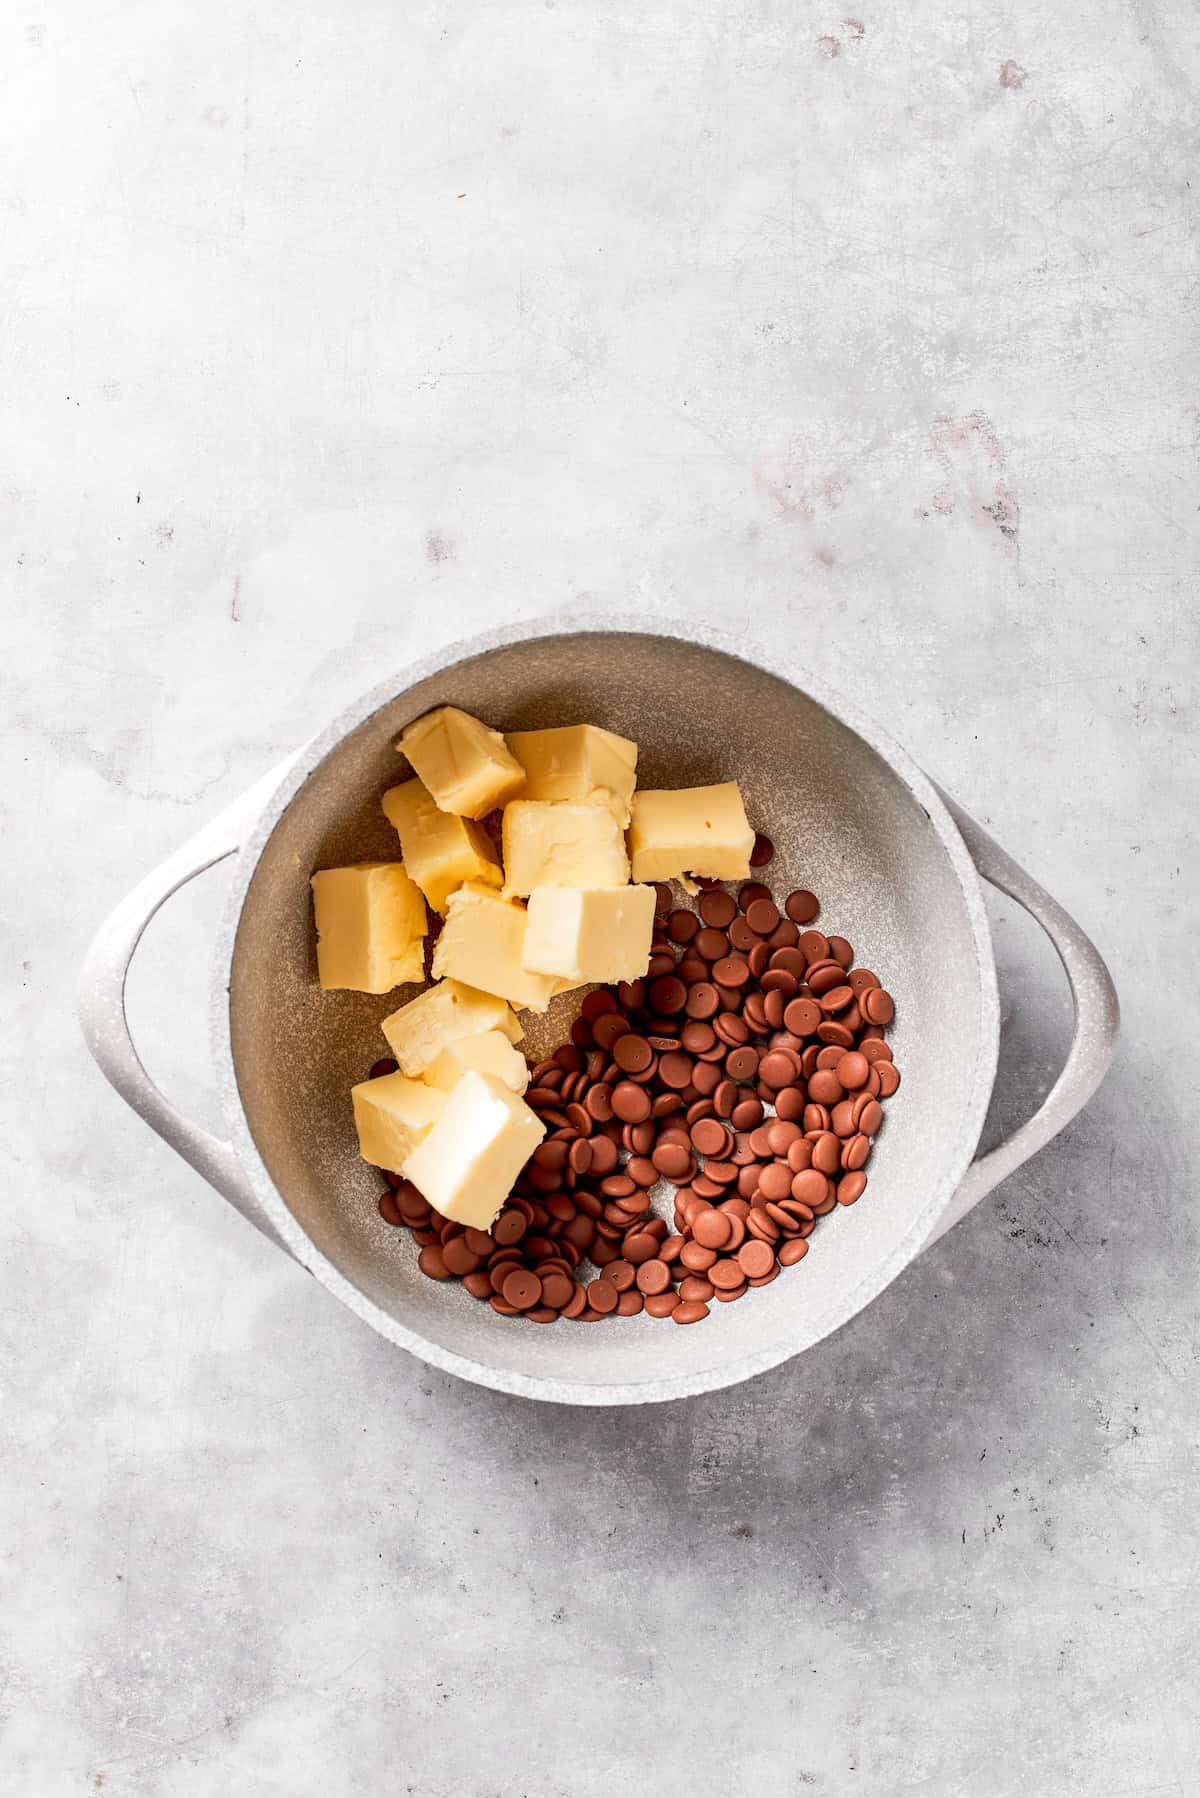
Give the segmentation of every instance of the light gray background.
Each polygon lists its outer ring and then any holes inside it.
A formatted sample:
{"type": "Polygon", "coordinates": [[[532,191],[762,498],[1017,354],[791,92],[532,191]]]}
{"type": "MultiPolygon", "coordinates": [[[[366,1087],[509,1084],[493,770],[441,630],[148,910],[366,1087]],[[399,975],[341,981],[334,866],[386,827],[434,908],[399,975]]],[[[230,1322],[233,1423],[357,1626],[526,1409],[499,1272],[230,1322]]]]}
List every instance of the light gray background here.
{"type": "MultiPolygon", "coordinates": [[[[864,7],[854,20],[814,0],[464,0],[451,4],[31,0],[0,20],[0,516],[4,986],[0,1787],[23,1798],[410,1793],[420,1798],[586,1798],[605,1792],[1105,1797],[1196,1791],[1198,1302],[1195,1212],[1198,563],[1193,208],[1198,30],[1189,0],[864,7]],[[136,877],[336,709],[438,635],[580,599],[753,626],[855,694],[1057,894],[1109,954],[1127,1011],[1120,1063],[1089,1112],[835,1340],[749,1387],[644,1413],[547,1410],[454,1383],[385,1346],[239,1221],[123,1109],[86,1061],[73,1020],[73,977],[91,927],[136,877]]],[[[206,1108],[205,956],[223,885],[216,876],[178,901],[151,934],[133,988],[145,1055],[183,1100],[206,1108]]],[[[1065,1042],[1066,1004],[1046,951],[1010,909],[995,911],[1007,1020],[994,1131],[1030,1110],[1065,1042]]]]}

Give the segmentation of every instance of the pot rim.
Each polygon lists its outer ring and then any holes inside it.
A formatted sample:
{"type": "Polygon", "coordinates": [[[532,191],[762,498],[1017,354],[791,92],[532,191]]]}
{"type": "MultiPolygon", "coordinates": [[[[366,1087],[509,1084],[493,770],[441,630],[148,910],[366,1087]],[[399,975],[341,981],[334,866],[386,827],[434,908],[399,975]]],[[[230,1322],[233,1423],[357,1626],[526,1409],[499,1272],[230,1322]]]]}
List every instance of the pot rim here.
{"type": "Polygon", "coordinates": [[[931,781],[897,742],[854,705],[796,666],[779,667],[749,630],[737,641],[702,621],[667,615],[650,622],[625,614],[566,609],[452,641],[371,688],[343,710],[308,742],[282,778],[242,843],[216,942],[211,1010],[214,1061],[222,1110],[233,1148],[260,1205],[295,1258],[374,1330],[434,1367],[495,1390],[545,1402],[598,1406],[665,1402],[731,1386],[781,1364],[833,1333],[866,1307],[920,1252],[953,1199],[978,1145],[996,1074],[999,1050],[999,1002],[994,957],[979,875],[953,819],[931,781]],[[675,640],[730,656],[791,685],[861,738],[880,756],[928,816],[957,879],[974,940],[979,994],[978,1045],[965,1105],[951,1135],[943,1173],[913,1224],[882,1263],[867,1270],[841,1306],[812,1333],[690,1374],[604,1384],[521,1373],[477,1362],[429,1340],[382,1309],[317,1249],[278,1191],[257,1149],[240,1097],[231,1041],[230,992],[234,954],[243,905],[264,848],[281,817],[315,769],[355,729],[417,684],[488,652],[547,637],[597,634],[675,640]]]}

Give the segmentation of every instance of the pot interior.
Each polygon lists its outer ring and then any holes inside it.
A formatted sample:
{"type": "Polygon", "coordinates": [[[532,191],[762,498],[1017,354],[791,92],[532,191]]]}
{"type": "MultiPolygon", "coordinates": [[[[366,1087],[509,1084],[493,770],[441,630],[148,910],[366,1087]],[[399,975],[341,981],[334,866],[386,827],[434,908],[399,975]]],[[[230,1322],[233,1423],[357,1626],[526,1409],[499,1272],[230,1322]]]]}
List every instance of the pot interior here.
{"type": "MultiPolygon", "coordinates": [[[[231,1040],[241,1101],[257,1149],[281,1197],[310,1241],[389,1320],[498,1377],[593,1387],[679,1380],[681,1387],[722,1383],[740,1361],[769,1364],[805,1347],[844,1320],[897,1272],[916,1241],[907,1241],[938,1196],[947,1199],[974,1146],[997,1051],[982,1001],[981,946],[958,875],[924,808],[880,753],[787,680],[720,651],[664,637],[598,631],[538,638],[478,654],[398,695],[340,741],[311,773],[270,834],[247,891],[236,936],[230,983],[231,1040]],[[393,742],[406,722],[442,702],[457,704],[503,730],[593,721],[639,742],[639,784],[670,787],[737,779],[752,823],[774,839],[775,857],[763,876],[780,901],[796,885],[814,889],[823,903],[819,927],[845,935],[896,998],[897,1016],[889,1035],[903,1079],[874,1147],[863,1200],[818,1222],[806,1259],[733,1305],[716,1305],[701,1327],[680,1329],[643,1316],[589,1328],[504,1319],[454,1283],[434,1283],[419,1274],[412,1238],[383,1224],[376,1207],[381,1182],[358,1157],[348,1090],[387,1049],[377,1023],[417,988],[377,997],[318,989],[308,876],[317,868],[399,856],[398,841],[378,806],[381,793],[403,775],[393,742]]],[[[547,1048],[565,1040],[581,994],[569,994],[529,1026],[526,1047],[547,1048]]],[[[669,1189],[660,1185],[655,1202],[669,1216],[669,1189]]]]}

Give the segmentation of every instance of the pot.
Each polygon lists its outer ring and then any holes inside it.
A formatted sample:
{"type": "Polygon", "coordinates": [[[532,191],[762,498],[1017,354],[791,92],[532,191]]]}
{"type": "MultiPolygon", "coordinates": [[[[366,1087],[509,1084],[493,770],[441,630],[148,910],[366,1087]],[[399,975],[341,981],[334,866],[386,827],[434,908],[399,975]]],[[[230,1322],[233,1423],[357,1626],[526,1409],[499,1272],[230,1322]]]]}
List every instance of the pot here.
{"type": "MultiPolygon", "coordinates": [[[[82,969],[80,1017],[98,1065],[135,1110],[239,1210],[381,1334],[435,1366],[487,1386],[541,1400],[592,1405],[665,1401],[729,1385],[782,1363],[845,1323],[1001,1180],[1050,1140],[1086,1103],[1110,1064],[1118,1028],[1117,998],[1102,959],[1075,922],[876,726],[790,666],[784,673],[752,646],[688,624],[665,634],[619,619],[526,624],[449,647],[364,697],[148,876],[102,925],[82,969]],[[383,1224],[376,1207],[379,1179],[358,1157],[348,1091],[385,1047],[376,1027],[399,999],[318,989],[308,877],[316,868],[399,853],[378,797],[397,777],[396,738],[409,720],[451,702],[506,730],[592,720],[639,742],[639,783],[674,787],[737,779],[752,822],[773,837],[772,889],[811,888],[822,897],[822,922],[847,936],[897,999],[892,1041],[903,1079],[873,1153],[865,1199],[822,1220],[805,1262],[736,1305],[718,1306],[700,1328],[674,1329],[643,1315],[601,1328],[542,1327],[499,1316],[460,1287],[421,1276],[412,1238],[383,1224]],[[216,861],[238,857],[212,983],[214,1056],[227,1134],[221,1140],[186,1117],[158,1090],[138,1059],[123,1010],[126,972],[142,931],[170,894],[216,861]],[[974,1159],[997,1069],[1000,1009],[981,876],[1022,904],[1048,932],[1071,980],[1075,1031],[1063,1073],[1034,1116],[994,1151],[974,1159]]],[[[564,1041],[578,996],[565,995],[529,1029],[526,1047],[538,1051],[564,1041]]]]}

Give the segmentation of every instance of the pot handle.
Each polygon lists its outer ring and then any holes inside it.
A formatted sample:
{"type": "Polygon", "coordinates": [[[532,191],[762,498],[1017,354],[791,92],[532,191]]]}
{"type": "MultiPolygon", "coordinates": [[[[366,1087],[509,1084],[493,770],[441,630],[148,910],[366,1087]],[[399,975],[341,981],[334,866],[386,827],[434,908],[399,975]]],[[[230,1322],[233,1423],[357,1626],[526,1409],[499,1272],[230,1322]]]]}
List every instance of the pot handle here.
{"type": "Polygon", "coordinates": [[[1119,1005],[1113,981],[1096,947],[1064,909],[989,836],[987,832],[944,791],[938,789],[981,876],[1021,905],[1044,928],[1068,976],[1074,1007],[1074,1032],[1063,1070],[1038,1110],[1004,1142],[972,1163],[951,1204],[928,1241],[934,1242],[963,1217],[993,1188],[1047,1144],[1083,1108],[1104,1079],[1114,1054],[1119,1030],[1119,1005]]]}
{"type": "Polygon", "coordinates": [[[166,1097],[147,1072],[134,1045],[126,1013],[125,992],[130,964],[145,929],[167,899],[199,874],[237,852],[262,807],[297,757],[293,754],[250,788],[137,885],[100,926],[85,956],[79,977],[78,1010],[85,1040],[102,1073],[131,1108],[241,1214],[281,1248],[286,1247],[259,1205],[231,1145],[189,1118],[166,1097]]]}

